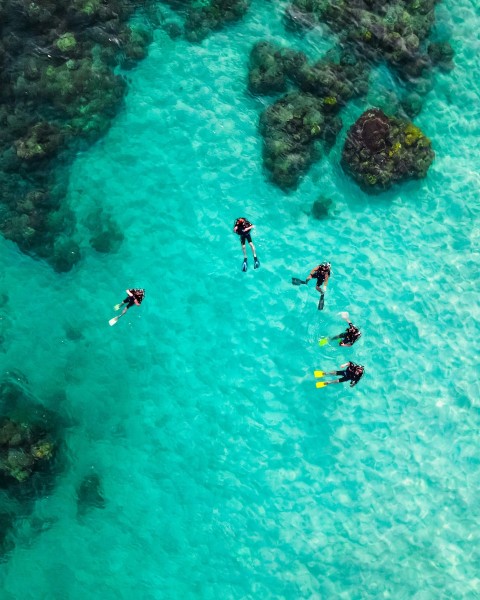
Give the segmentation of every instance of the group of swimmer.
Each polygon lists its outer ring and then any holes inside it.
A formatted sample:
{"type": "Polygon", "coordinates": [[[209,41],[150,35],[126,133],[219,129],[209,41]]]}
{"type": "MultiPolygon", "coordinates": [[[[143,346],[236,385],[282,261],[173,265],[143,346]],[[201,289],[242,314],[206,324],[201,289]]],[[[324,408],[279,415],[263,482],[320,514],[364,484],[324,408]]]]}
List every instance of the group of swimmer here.
{"type": "MultiPolygon", "coordinates": [[[[319,388],[348,381],[350,382],[350,387],[354,387],[360,380],[364,373],[364,367],[350,361],[340,366],[341,370],[326,372],[318,370],[314,371],[315,377],[320,378],[333,375],[341,378],[328,381],[318,381],[315,386],[319,388]]],[[[318,309],[322,310],[324,306],[324,298],[329,278],[331,274],[331,265],[327,261],[313,268],[305,280],[292,277],[292,284],[296,285],[307,284],[312,279],[316,279],[316,289],[320,294],[318,309]]],[[[244,258],[241,271],[246,272],[248,268],[246,245],[247,240],[251,248],[254,260],[254,268],[257,269],[260,265],[250,233],[254,226],[245,217],[235,219],[233,230],[240,238],[241,245],[244,258]]],[[[330,338],[326,337],[319,340],[319,345],[323,346],[330,341],[339,340],[339,346],[350,347],[362,336],[360,330],[350,321],[348,313],[342,311],[341,316],[348,324],[347,330],[330,338]]]]}
{"type": "MultiPolygon", "coordinates": [[[[328,385],[341,383],[349,381],[351,387],[355,386],[360,380],[364,373],[364,367],[350,361],[340,366],[340,370],[328,372],[314,370],[315,377],[320,378],[327,376],[340,376],[340,378],[327,381],[318,381],[315,387],[320,388],[328,385]]],[[[331,266],[329,262],[324,262],[313,268],[305,280],[292,277],[292,284],[296,285],[307,284],[312,279],[316,279],[316,289],[320,294],[318,309],[322,310],[324,306],[324,297],[331,272],[331,266]]],[[[246,248],[247,240],[252,251],[254,262],[254,270],[260,266],[250,232],[255,227],[245,217],[235,219],[233,230],[240,238],[243,255],[242,271],[246,272],[248,268],[248,262],[246,248]]],[[[339,346],[350,347],[362,336],[360,330],[350,321],[348,313],[342,311],[341,316],[348,324],[347,330],[333,337],[325,337],[319,340],[319,345],[323,346],[330,341],[339,340],[339,346]]],[[[123,307],[121,314],[110,319],[109,323],[112,327],[132,306],[141,304],[145,296],[145,289],[126,289],[127,297],[113,308],[118,311],[123,307]]]]}

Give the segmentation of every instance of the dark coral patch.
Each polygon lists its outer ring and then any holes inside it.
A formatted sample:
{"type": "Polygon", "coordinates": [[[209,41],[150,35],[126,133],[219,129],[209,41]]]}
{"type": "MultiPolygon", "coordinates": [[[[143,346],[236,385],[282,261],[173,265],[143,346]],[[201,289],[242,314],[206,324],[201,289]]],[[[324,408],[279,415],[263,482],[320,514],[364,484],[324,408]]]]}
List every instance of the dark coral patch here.
{"type": "Polygon", "coordinates": [[[127,23],[137,7],[144,6],[141,0],[126,3],[121,1],[80,0],[64,3],[53,0],[38,2],[20,0],[10,3],[0,2],[0,182],[2,210],[0,232],[18,245],[23,252],[49,261],[58,271],[69,270],[81,258],[78,249],[69,239],[75,228],[74,214],[64,202],[68,183],[68,166],[77,153],[105,133],[122,103],[127,88],[125,78],[114,71],[117,66],[129,68],[146,55],[151,33],[139,25],[131,26],[127,23]]]}
{"type": "MultiPolygon", "coordinates": [[[[37,499],[52,493],[56,478],[62,467],[63,444],[61,433],[64,427],[58,414],[49,410],[34,397],[25,376],[20,371],[11,371],[6,373],[0,384],[0,491],[2,508],[0,512],[0,561],[14,546],[14,531],[17,520],[22,519],[22,528],[34,508],[37,499]]],[[[31,525],[32,529],[38,529],[38,525],[32,520],[31,525]]],[[[44,522],[40,530],[48,529],[48,523],[44,522]]]]}
{"type": "Polygon", "coordinates": [[[365,191],[372,193],[376,193],[390,188],[393,184],[410,179],[419,179],[425,177],[434,157],[430,141],[417,126],[408,121],[385,115],[381,110],[371,109],[364,112],[348,131],[343,149],[341,164],[345,172],[352,176],[365,191]]]}
{"type": "Polygon", "coordinates": [[[246,13],[250,6],[250,0],[211,0],[208,4],[201,6],[196,5],[193,1],[187,12],[185,20],[185,35],[188,40],[194,42],[200,42],[213,31],[219,30],[227,24],[240,20],[246,13]]]}
{"type": "Polygon", "coordinates": [[[387,61],[402,77],[410,78],[419,76],[430,64],[430,60],[422,49],[422,41],[428,37],[435,21],[434,8],[438,0],[343,0],[295,0],[286,8],[286,19],[293,27],[302,29],[314,27],[322,22],[328,24],[332,30],[340,36],[342,45],[349,45],[355,48],[356,52],[364,58],[373,62],[387,61]]]}
{"type": "Polygon", "coordinates": [[[270,173],[272,180],[281,188],[285,190],[294,189],[302,176],[309,168],[316,156],[318,149],[313,142],[317,140],[322,140],[325,130],[324,123],[325,119],[323,111],[324,105],[322,100],[312,95],[299,92],[292,92],[279,100],[265,110],[260,119],[260,131],[264,139],[264,164],[270,173]]]}

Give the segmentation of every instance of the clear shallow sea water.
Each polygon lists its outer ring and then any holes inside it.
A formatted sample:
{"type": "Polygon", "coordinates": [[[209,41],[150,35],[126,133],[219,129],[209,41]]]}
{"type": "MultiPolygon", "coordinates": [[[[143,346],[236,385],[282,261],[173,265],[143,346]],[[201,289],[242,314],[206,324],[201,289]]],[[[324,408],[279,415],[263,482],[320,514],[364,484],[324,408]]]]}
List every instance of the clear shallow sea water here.
{"type": "MultiPolygon", "coordinates": [[[[266,182],[261,164],[261,140],[257,132],[258,114],[269,99],[251,98],[244,89],[250,45],[263,36],[304,48],[313,57],[326,51],[334,39],[324,32],[301,42],[283,32],[280,7],[255,1],[245,21],[194,45],[156,33],[148,58],[133,71],[126,106],[107,136],[72,165],[69,199],[77,215],[84,259],[72,272],[60,275],[0,240],[1,281],[10,298],[2,309],[7,334],[0,358],[3,370],[22,369],[33,393],[71,423],[65,433],[68,465],[52,495],[37,501],[33,515],[17,524],[15,549],[0,567],[0,599],[124,599],[369,598],[480,598],[479,469],[478,301],[480,152],[479,13],[474,1],[446,2],[437,8],[438,35],[450,34],[456,52],[454,72],[437,76],[417,123],[432,140],[437,157],[426,178],[377,197],[365,196],[338,167],[344,132],[329,156],[313,167],[296,192],[286,195],[266,182]],[[90,249],[88,224],[98,208],[113,217],[126,236],[118,254],[102,255],[90,249]],[[367,374],[353,391],[345,386],[316,390],[313,369],[331,370],[350,359],[365,365],[367,374]],[[107,506],[77,519],[76,488],[92,467],[101,475],[107,506]],[[250,218],[262,268],[241,273],[241,248],[231,229],[236,216],[250,218]],[[317,311],[315,289],[290,285],[291,276],[303,277],[323,258],[333,263],[324,312],[317,311]],[[346,309],[364,334],[354,348],[318,347],[318,337],[341,332],[344,324],[336,313],[346,309]],[[108,322],[126,287],[146,287],[146,301],[110,329],[108,322]],[[317,222],[306,213],[320,194],[335,200],[335,215],[317,222]],[[33,536],[32,518],[47,521],[51,527],[33,536]]],[[[391,80],[380,68],[373,78],[370,102],[386,93],[382,82],[391,80]]],[[[369,105],[366,100],[350,106],[341,117],[348,125],[369,105]]]]}

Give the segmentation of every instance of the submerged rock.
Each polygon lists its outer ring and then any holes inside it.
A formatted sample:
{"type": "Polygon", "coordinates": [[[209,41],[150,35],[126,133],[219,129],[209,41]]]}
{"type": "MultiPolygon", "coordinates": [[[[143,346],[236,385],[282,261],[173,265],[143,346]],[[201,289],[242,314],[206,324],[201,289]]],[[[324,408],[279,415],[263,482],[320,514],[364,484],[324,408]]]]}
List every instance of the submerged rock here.
{"type": "Polygon", "coordinates": [[[84,476],[77,490],[77,515],[82,516],[95,507],[103,509],[105,506],[105,501],[102,488],[101,480],[98,474],[93,472],[84,476]]]}
{"type": "Polygon", "coordinates": [[[333,203],[331,199],[322,196],[315,200],[311,209],[311,213],[312,217],[318,220],[325,219],[329,217],[329,212],[333,205],[333,203]]]}
{"type": "Polygon", "coordinates": [[[53,441],[46,435],[44,431],[34,424],[24,422],[20,423],[4,417],[0,422],[0,476],[14,479],[19,482],[25,481],[36,470],[42,466],[42,462],[50,460],[53,456],[54,446],[53,441]]]}
{"type": "Polygon", "coordinates": [[[341,163],[343,169],[349,175],[367,192],[376,193],[390,188],[393,184],[410,179],[419,179],[425,177],[434,157],[434,152],[431,147],[431,142],[418,127],[408,121],[388,116],[380,110],[372,108],[364,112],[348,131],[343,149],[341,163]]]}
{"type": "Polygon", "coordinates": [[[124,236],[118,225],[111,217],[103,215],[100,211],[95,211],[87,220],[87,224],[92,234],[90,241],[91,246],[98,252],[103,253],[112,253],[118,251],[123,241],[124,236]]]}
{"type": "Polygon", "coordinates": [[[283,58],[278,47],[270,42],[262,41],[255,44],[252,49],[250,55],[250,61],[248,77],[248,85],[249,91],[255,94],[268,94],[285,91],[287,82],[283,58]]]}

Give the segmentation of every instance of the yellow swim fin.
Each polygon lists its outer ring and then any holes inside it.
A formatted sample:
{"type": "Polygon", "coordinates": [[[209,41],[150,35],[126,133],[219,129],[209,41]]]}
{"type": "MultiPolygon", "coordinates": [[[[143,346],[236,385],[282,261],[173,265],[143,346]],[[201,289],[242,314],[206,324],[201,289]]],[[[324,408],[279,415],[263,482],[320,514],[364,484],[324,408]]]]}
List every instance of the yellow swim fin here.
{"type": "Polygon", "coordinates": [[[315,370],[314,372],[314,376],[317,377],[323,377],[325,374],[326,373],[320,370],[315,370]]]}
{"type": "Polygon", "coordinates": [[[323,346],[327,344],[329,340],[328,336],[323,338],[321,338],[318,342],[320,346],[323,346]]]}
{"type": "Polygon", "coordinates": [[[317,388],[321,388],[327,386],[327,382],[316,382],[316,386],[317,388]]]}

